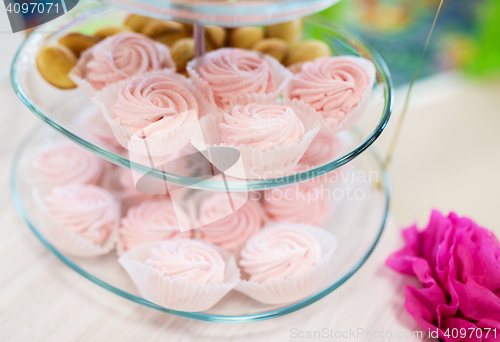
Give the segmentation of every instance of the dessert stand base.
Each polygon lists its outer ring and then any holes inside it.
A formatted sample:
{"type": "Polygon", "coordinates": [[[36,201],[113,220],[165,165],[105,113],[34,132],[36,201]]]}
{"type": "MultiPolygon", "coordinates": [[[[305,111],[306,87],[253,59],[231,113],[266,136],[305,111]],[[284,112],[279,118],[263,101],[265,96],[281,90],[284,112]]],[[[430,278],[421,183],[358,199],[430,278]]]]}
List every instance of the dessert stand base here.
{"type": "Polygon", "coordinates": [[[340,182],[328,196],[332,202],[332,211],[321,226],[335,234],[339,242],[333,261],[320,287],[315,294],[299,302],[282,305],[267,305],[259,303],[233,290],[210,310],[200,313],[184,312],[166,309],[150,302],[140,297],[136,288],[126,273],[117,262],[117,257],[114,251],[105,256],[87,259],[68,256],[60,252],[46,239],[38,228],[39,224],[36,216],[32,193],[33,187],[29,171],[34,151],[45,143],[65,139],[59,134],[48,127],[37,126],[20,146],[13,164],[11,179],[12,194],[18,210],[23,218],[34,233],[49,250],[71,268],[91,281],[115,294],[142,305],[179,316],[205,321],[218,322],[247,322],[264,320],[289,314],[313,303],[335,290],[354,274],[364,263],[372,252],[380,237],[387,219],[390,193],[390,185],[388,175],[373,152],[369,151],[343,167],[336,179],[340,182]]]}

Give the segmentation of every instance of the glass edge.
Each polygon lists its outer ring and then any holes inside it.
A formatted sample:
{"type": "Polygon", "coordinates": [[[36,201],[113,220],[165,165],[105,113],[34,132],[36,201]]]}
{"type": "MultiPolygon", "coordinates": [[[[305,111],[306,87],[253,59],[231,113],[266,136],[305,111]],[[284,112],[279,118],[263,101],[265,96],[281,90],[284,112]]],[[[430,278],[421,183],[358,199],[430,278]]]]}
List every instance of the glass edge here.
{"type": "Polygon", "coordinates": [[[258,26],[274,24],[310,15],[321,11],[343,0],[304,0],[273,2],[251,1],[230,8],[231,13],[228,13],[228,3],[205,5],[198,3],[191,4],[181,3],[167,3],[153,0],[143,1],[132,0],[130,5],[114,0],[96,0],[101,4],[130,12],[161,19],[176,20],[189,23],[207,25],[213,25],[227,27],[231,28],[241,26],[241,24],[258,26]],[[195,20],[180,16],[175,16],[153,12],[140,8],[145,2],[152,7],[154,7],[169,11],[177,11],[196,14],[202,16],[195,20]],[[265,5],[268,13],[265,19],[250,19],[254,16],[262,17],[262,12],[265,5]],[[223,20],[214,20],[209,18],[214,16],[228,18],[223,20]],[[305,4],[310,5],[314,9],[304,11],[305,4]],[[235,16],[240,20],[233,20],[235,16]]]}
{"type": "Polygon", "coordinates": [[[37,131],[42,128],[37,124],[23,140],[16,150],[12,165],[10,176],[11,193],[15,206],[21,217],[35,235],[50,252],[75,271],[87,279],[99,286],[123,298],[150,308],[163,312],[186,318],[202,321],[218,323],[244,323],[262,321],[283,316],[292,313],[308,306],[316,302],[332,292],[343,284],[353,275],[357,272],[371,255],[378,243],[387,223],[391,196],[391,185],[388,171],[384,169],[380,157],[373,151],[368,152],[373,156],[380,167],[383,177],[383,188],[386,200],[385,201],[384,216],[378,233],[365,255],[345,274],[336,282],[320,292],[299,302],[285,308],[259,314],[239,316],[224,316],[199,313],[178,311],[165,308],[110,285],[82,269],[54,247],[38,230],[27,214],[19,194],[16,177],[22,153],[26,146],[37,131]]]}
{"type": "MultiPolygon", "coordinates": [[[[325,18],[316,15],[309,18],[328,28],[341,32],[343,38],[350,39],[362,48],[370,57],[378,70],[383,71],[379,74],[381,82],[384,86],[384,106],[383,113],[376,128],[359,146],[340,158],[314,169],[286,177],[269,180],[251,180],[231,182],[231,191],[255,191],[269,189],[297,183],[309,179],[314,175],[332,171],[354,159],[361,154],[376,141],[387,125],[393,109],[393,87],[389,69],[379,54],[355,35],[349,32],[339,25],[328,22],[325,18]]],[[[160,180],[165,180],[183,186],[188,186],[195,189],[218,191],[225,191],[225,185],[221,181],[199,180],[204,185],[198,188],[191,178],[169,173],[165,173],[156,169],[152,170],[143,165],[131,161],[117,154],[108,151],[96,145],[90,143],[60,125],[54,121],[30,101],[20,84],[18,72],[18,62],[21,53],[29,40],[28,36],[18,49],[13,59],[10,76],[12,86],[19,99],[39,118],[64,136],[97,155],[116,165],[130,169],[133,167],[134,171],[144,174],[148,174],[160,180]]],[[[87,8],[82,8],[80,15],[83,15],[90,11],[98,12],[97,8],[102,7],[101,11],[111,10],[106,6],[94,5],[87,8]]]]}

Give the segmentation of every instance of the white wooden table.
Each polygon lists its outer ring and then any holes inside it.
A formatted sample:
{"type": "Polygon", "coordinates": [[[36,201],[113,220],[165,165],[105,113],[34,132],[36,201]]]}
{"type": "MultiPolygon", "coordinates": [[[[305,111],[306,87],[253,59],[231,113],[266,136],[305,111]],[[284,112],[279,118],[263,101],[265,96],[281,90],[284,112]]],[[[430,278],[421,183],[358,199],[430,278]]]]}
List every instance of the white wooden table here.
{"type": "MultiPolygon", "coordinates": [[[[286,341],[315,340],[298,335],[316,331],[322,333],[332,330],[345,336],[336,341],[419,341],[418,337],[396,338],[397,332],[407,333],[419,329],[403,308],[403,292],[405,284],[414,282],[389,270],[382,264],[388,255],[402,245],[398,226],[411,224],[415,219],[425,225],[432,207],[447,211],[452,209],[471,217],[500,235],[500,215],[497,207],[500,199],[500,161],[498,152],[500,148],[500,84],[467,84],[455,75],[444,75],[419,83],[416,88],[413,105],[404,128],[391,171],[393,180],[392,218],[375,252],[361,270],[336,291],[310,307],[284,317],[264,322],[245,324],[221,324],[198,322],[169,315],[146,308],[110,293],[75,273],[45,249],[16,213],[9,191],[9,172],[15,149],[22,137],[37,120],[17,99],[5,77],[0,83],[0,190],[0,295],[0,340],[5,341],[221,341],[286,341]],[[360,334],[357,338],[347,334],[358,329],[368,330],[368,334],[360,334]],[[393,333],[393,338],[380,338],[381,331],[393,333]]],[[[392,132],[390,126],[379,145],[383,148],[392,132]]],[[[318,340],[334,340],[323,334],[318,340]]]]}

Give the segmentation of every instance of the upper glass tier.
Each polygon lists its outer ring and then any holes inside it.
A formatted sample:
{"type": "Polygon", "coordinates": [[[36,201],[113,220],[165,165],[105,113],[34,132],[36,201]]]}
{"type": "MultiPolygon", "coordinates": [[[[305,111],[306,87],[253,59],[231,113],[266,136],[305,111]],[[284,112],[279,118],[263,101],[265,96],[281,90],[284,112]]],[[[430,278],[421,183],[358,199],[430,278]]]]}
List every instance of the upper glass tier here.
{"type": "Polygon", "coordinates": [[[329,44],[334,55],[349,55],[362,56],[372,61],[377,71],[375,84],[365,114],[353,127],[338,134],[339,152],[335,159],[306,171],[277,178],[261,180],[246,180],[199,177],[193,167],[183,169],[180,162],[178,168],[160,169],[151,168],[147,163],[131,159],[127,151],[118,147],[114,139],[103,139],[98,130],[108,128],[102,116],[96,114],[96,107],[81,89],[63,90],[53,87],[40,76],[35,62],[38,51],[45,44],[55,41],[70,32],[77,32],[91,34],[101,26],[121,24],[127,13],[122,11],[99,6],[69,14],[41,26],[28,37],[20,48],[14,60],[11,72],[12,84],[18,96],[35,115],[68,138],[99,156],[113,163],[173,184],[206,190],[235,191],[260,190],[300,182],[333,170],[347,163],[365,151],[379,136],[386,126],[392,110],[392,91],[390,78],[386,65],[377,53],[368,47],[351,34],[316,17],[308,18],[305,22],[303,35],[305,39],[312,38],[319,39],[329,44]]]}
{"type": "Polygon", "coordinates": [[[248,25],[262,25],[286,21],[316,13],[340,1],[341,0],[187,0],[100,0],[102,3],[144,15],[164,19],[170,19],[207,25],[215,25],[229,27],[248,25]]]}

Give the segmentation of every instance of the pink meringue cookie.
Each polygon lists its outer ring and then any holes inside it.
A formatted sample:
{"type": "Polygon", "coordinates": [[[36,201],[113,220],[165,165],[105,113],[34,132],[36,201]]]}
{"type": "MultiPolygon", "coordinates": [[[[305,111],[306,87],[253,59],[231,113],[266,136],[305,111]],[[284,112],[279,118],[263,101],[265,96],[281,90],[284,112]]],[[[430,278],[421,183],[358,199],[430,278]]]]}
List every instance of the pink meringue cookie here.
{"type": "Polygon", "coordinates": [[[277,146],[289,145],[299,141],[304,136],[305,130],[303,123],[291,108],[284,105],[274,104],[260,104],[255,103],[244,105],[237,105],[232,109],[230,114],[224,113],[224,122],[219,125],[222,139],[225,144],[238,146],[242,145],[264,150],[277,146]]]}
{"type": "Polygon", "coordinates": [[[170,239],[191,238],[191,232],[182,233],[180,230],[178,220],[187,221],[183,224],[189,225],[189,217],[185,214],[178,211],[177,215],[171,200],[149,200],[128,209],[126,217],[122,218],[120,223],[119,234],[125,251],[141,244],[170,239]]]}
{"type": "Polygon", "coordinates": [[[167,240],[162,242],[160,246],[151,248],[151,255],[144,263],[161,271],[164,275],[175,279],[191,281],[197,284],[216,284],[224,282],[225,268],[225,262],[221,256],[215,248],[203,242],[187,239],[180,239],[176,240],[167,240]]]}
{"type": "Polygon", "coordinates": [[[231,101],[239,97],[237,96],[257,93],[266,94],[274,92],[276,88],[275,82],[271,68],[268,62],[257,53],[247,50],[232,48],[223,48],[209,53],[204,56],[204,64],[200,67],[199,72],[201,76],[209,85],[213,94],[214,100],[218,107],[225,108],[230,105],[231,101]]]}
{"type": "Polygon", "coordinates": [[[220,205],[228,200],[228,193],[216,193],[203,201],[200,206],[199,213],[197,221],[199,226],[204,226],[196,230],[195,237],[223,248],[229,251],[234,252],[241,248],[251,236],[261,229],[263,225],[263,213],[258,203],[252,200],[248,200],[243,204],[236,205],[237,201],[243,201],[244,199],[237,196],[232,196],[233,202],[239,209],[233,212],[231,207],[220,205]]]}
{"type": "Polygon", "coordinates": [[[329,203],[328,199],[323,192],[323,183],[313,181],[304,182],[274,189],[264,191],[262,201],[263,208],[267,216],[273,221],[302,223],[314,225],[321,223],[329,211],[329,203]]]}
{"type": "Polygon", "coordinates": [[[152,74],[145,76],[138,76],[132,79],[120,89],[116,103],[111,109],[115,115],[114,120],[122,126],[126,126],[135,132],[143,131],[145,137],[154,132],[168,127],[166,126],[178,126],[183,124],[186,118],[185,114],[190,111],[199,112],[198,102],[192,92],[188,89],[187,80],[181,82],[178,77],[171,77],[167,74],[152,74]]]}
{"type": "Polygon", "coordinates": [[[374,81],[375,73],[375,69],[372,63],[364,58],[354,57],[321,57],[312,62],[304,63],[300,73],[294,75],[289,83],[287,96],[291,99],[295,99],[303,101],[311,106],[317,113],[321,114],[325,121],[332,127],[340,125],[347,117],[351,113],[369,96],[374,81]]]}
{"type": "MultiPolygon", "coordinates": [[[[86,51],[81,56],[79,62],[75,68],[79,69],[76,73],[78,74],[92,86],[94,90],[98,91],[109,85],[149,71],[166,69],[175,70],[175,64],[170,55],[170,50],[166,46],[154,41],[146,36],[136,33],[123,32],[113,35],[105,39],[86,51]]],[[[72,74],[76,74],[73,69],[72,74]]]]}
{"type": "Polygon", "coordinates": [[[70,184],[65,186],[54,188],[51,194],[44,197],[45,205],[54,221],[58,223],[89,241],[97,245],[103,245],[110,235],[119,218],[119,204],[109,192],[104,189],[94,185],[86,184],[70,184]]]}
{"type": "Polygon", "coordinates": [[[340,152],[342,148],[342,144],[339,138],[335,135],[323,133],[318,133],[315,137],[302,157],[299,161],[296,168],[298,170],[305,170],[324,165],[334,160],[340,152]]]}
{"type": "Polygon", "coordinates": [[[278,228],[265,229],[254,235],[247,243],[241,253],[240,265],[245,273],[250,276],[249,281],[261,283],[283,279],[306,272],[316,265],[322,256],[322,250],[321,246],[315,237],[305,231],[291,227],[276,227],[278,228]]]}
{"type": "Polygon", "coordinates": [[[105,167],[104,160],[98,157],[84,149],[74,144],[64,142],[57,144],[45,146],[34,159],[32,166],[35,181],[39,183],[43,186],[60,186],[72,183],[99,184],[105,167]]]}

